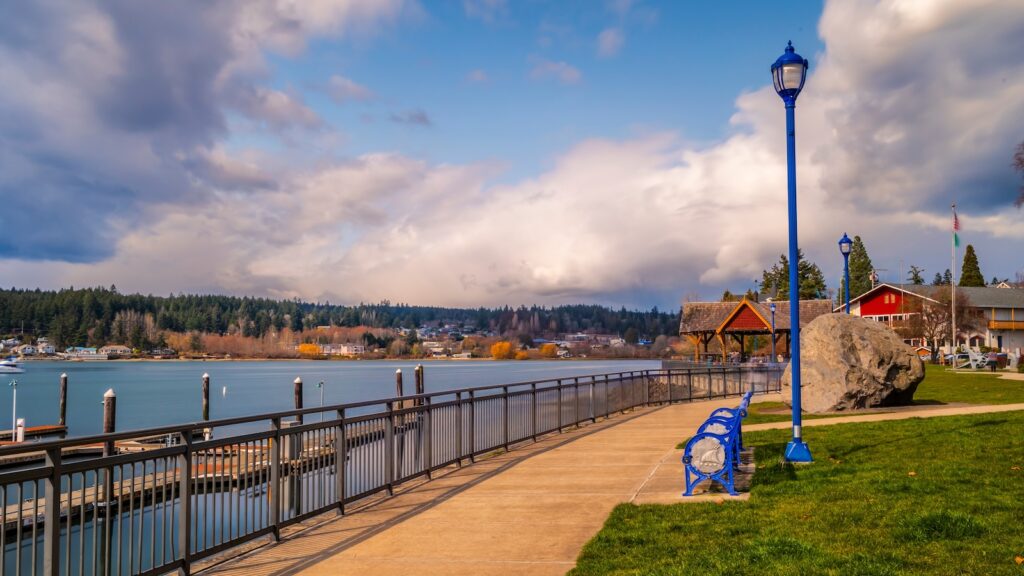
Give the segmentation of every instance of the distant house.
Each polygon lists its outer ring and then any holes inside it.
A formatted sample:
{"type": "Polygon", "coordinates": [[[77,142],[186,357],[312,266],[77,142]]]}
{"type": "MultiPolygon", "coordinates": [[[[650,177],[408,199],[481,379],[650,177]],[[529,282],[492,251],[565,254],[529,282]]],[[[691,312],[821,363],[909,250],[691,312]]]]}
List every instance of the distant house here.
{"type": "Polygon", "coordinates": [[[327,355],[353,356],[365,354],[366,350],[364,345],[360,344],[346,343],[340,344],[324,344],[320,345],[320,353],[327,355]]]}
{"type": "Polygon", "coordinates": [[[30,344],[24,344],[16,347],[14,350],[18,355],[23,356],[33,356],[37,354],[37,350],[36,347],[30,344]]]}
{"type": "Polygon", "coordinates": [[[99,354],[105,354],[108,358],[117,357],[126,357],[132,355],[132,349],[123,345],[107,345],[99,349],[99,354]]]}
{"type": "Polygon", "coordinates": [[[48,338],[44,337],[40,337],[37,341],[36,348],[38,354],[43,355],[53,355],[56,351],[53,345],[49,343],[48,338]]]}

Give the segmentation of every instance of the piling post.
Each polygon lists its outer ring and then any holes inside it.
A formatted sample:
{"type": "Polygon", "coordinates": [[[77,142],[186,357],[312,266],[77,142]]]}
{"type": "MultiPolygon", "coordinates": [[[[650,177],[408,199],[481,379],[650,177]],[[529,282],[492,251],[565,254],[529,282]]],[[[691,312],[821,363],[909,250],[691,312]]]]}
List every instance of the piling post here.
{"type": "MultiPolygon", "coordinates": [[[[424,368],[422,364],[417,364],[415,371],[415,387],[417,396],[425,393],[424,368]]],[[[416,405],[423,405],[424,400],[421,398],[416,400],[416,405]]]]}
{"type": "Polygon", "coordinates": [[[403,389],[404,387],[403,382],[403,378],[401,369],[396,369],[395,377],[396,379],[396,397],[400,398],[405,395],[403,389]]]}
{"type": "Polygon", "coordinates": [[[202,376],[202,420],[207,422],[210,418],[209,413],[210,391],[210,377],[208,373],[204,373],[202,376]]]}
{"type": "MultiPolygon", "coordinates": [[[[111,434],[115,432],[116,424],[116,394],[112,388],[106,391],[103,396],[103,434],[111,434]]],[[[114,441],[104,441],[103,456],[110,456],[114,454],[114,441]]]]}
{"type": "MultiPolygon", "coordinates": [[[[294,402],[296,410],[301,410],[303,407],[303,383],[301,377],[297,377],[294,381],[294,402]]],[[[297,424],[301,425],[303,422],[303,414],[297,414],[296,419],[297,424]]]]}
{"type": "Polygon", "coordinates": [[[59,408],[59,417],[58,424],[62,426],[66,426],[66,415],[67,393],[67,389],[68,377],[66,373],[62,373],[60,377],[59,408]]]}

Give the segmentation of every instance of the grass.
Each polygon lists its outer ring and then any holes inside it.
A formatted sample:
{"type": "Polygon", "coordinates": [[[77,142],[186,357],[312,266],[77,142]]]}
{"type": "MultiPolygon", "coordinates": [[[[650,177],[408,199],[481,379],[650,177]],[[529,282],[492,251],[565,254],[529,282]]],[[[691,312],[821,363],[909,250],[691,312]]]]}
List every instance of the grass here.
{"type": "MultiPolygon", "coordinates": [[[[915,404],[926,405],[958,403],[977,404],[995,404],[1024,403],[1024,381],[1000,379],[998,374],[981,372],[975,373],[955,373],[941,366],[927,365],[925,378],[919,385],[914,398],[915,404]]],[[[773,422],[789,421],[791,417],[788,407],[780,402],[758,402],[750,405],[747,416],[744,420],[745,425],[773,422]]],[[[811,419],[850,415],[851,413],[842,414],[805,414],[803,419],[811,419]]]]}
{"type": "Polygon", "coordinates": [[[1024,556],[1024,528],[1020,516],[1024,491],[1024,456],[1019,437],[1024,425],[1024,412],[838,425],[805,429],[805,435],[817,462],[798,468],[780,461],[789,433],[788,429],[746,433],[745,442],[756,447],[757,467],[748,502],[676,504],[671,506],[623,504],[614,510],[601,532],[584,547],[572,575],[612,574],[801,575],[1024,574],[1014,557],[1024,556]]]}

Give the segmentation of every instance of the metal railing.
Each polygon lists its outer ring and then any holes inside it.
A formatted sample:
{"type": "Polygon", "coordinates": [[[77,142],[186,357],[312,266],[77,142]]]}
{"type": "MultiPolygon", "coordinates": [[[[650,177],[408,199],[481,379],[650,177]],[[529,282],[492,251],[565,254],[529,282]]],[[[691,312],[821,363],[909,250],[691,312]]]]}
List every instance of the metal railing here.
{"type": "Polygon", "coordinates": [[[282,528],[333,509],[343,514],[346,505],[379,492],[391,494],[397,485],[449,466],[458,466],[485,454],[637,407],[779,390],[780,368],[701,367],[696,369],[635,371],[463,389],[69,439],[1,446],[0,460],[8,465],[23,459],[22,467],[0,472],[0,499],[4,504],[0,537],[0,566],[4,574],[60,575],[189,573],[196,562],[260,537],[279,538],[282,528]]]}

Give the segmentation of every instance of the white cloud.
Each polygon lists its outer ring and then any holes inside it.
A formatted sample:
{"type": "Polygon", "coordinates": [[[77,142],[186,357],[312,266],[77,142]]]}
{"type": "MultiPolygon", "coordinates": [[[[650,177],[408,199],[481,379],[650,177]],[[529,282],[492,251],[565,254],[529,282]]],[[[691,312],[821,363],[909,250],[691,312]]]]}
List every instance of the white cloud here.
{"type": "Polygon", "coordinates": [[[328,82],[328,93],[336,102],[341,103],[352,101],[367,101],[373,99],[375,96],[373,92],[365,86],[361,85],[350,79],[339,75],[333,75],[328,82]]]}
{"type": "Polygon", "coordinates": [[[463,0],[463,8],[467,17],[480,20],[486,23],[493,23],[502,20],[508,16],[508,7],[507,0],[463,0]]]}
{"type": "Polygon", "coordinates": [[[250,118],[277,130],[299,127],[309,129],[315,129],[323,126],[323,121],[317,114],[303,103],[300,96],[279,91],[260,87],[256,87],[240,91],[236,103],[237,108],[250,118]]]}
{"type": "Polygon", "coordinates": [[[568,85],[579,83],[582,78],[582,73],[578,69],[563,61],[554,61],[543,59],[539,59],[534,65],[531,71],[531,77],[535,79],[542,79],[553,78],[563,84],[568,85]]]}
{"type": "Polygon", "coordinates": [[[600,57],[610,57],[618,54],[625,42],[625,36],[621,29],[612,27],[605,29],[598,35],[597,42],[597,52],[600,57]]]}
{"type": "MultiPolygon", "coordinates": [[[[575,144],[538,175],[508,184],[492,185],[497,169],[489,165],[437,165],[404,156],[373,154],[323,165],[277,170],[252,159],[217,150],[195,154],[190,169],[219,184],[217,192],[184,205],[161,206],[145,212],[146,229],[127,229],[113,243],[114,255],[95,265],[0,260],[0,275],[28,285],[109,284],[141,292],[218,291],[351,302],[379,299],[457,306],[595,301],[631,305],[670,302],[695,289],[710,297],[725,287],[743,290],[786,249],[786,190],[784,108],[765,79],[764,87],[737,97],[732,132],[720,142],[697,148],[671,133],[646,134],[622,141],[591,139],[575,144]],[[275,183],[246,194],[230,184],[259,179],[272,172],[275,183]]],[[[1016,119],[1024,116],[1024,6],[982,1],[866,4],[860,0],[830,0],[819,25],[826,53],[809,55],[813,68],[797,107],[797,153],[801,246],[833,279],[841,262],[834,243],[844,231],[864,237],[875,263],[895,278],[900,261],[925,267],[928,276],[949,266],[949,202],[956,199],[961,207],[964,242],[975,243],[986,275],[1010,276],[1022,266],[1020,214],[1012,205],[1020,182],[1008,164],[1021,135],[1016,119]]],[[[581,74],[563,62],[539,61],[534,76],[578,83],[581,74]]],[[[10,162],[0,173],[18,173],[10,162]]]]}
{"type": "Polygon", "coordinates": [[[482,69],[474,69],[469,72],[466,76],[466,80],[471,83],[475,83],[480,84],[489,82],[489,77],[486,71],[482,69]]]}

